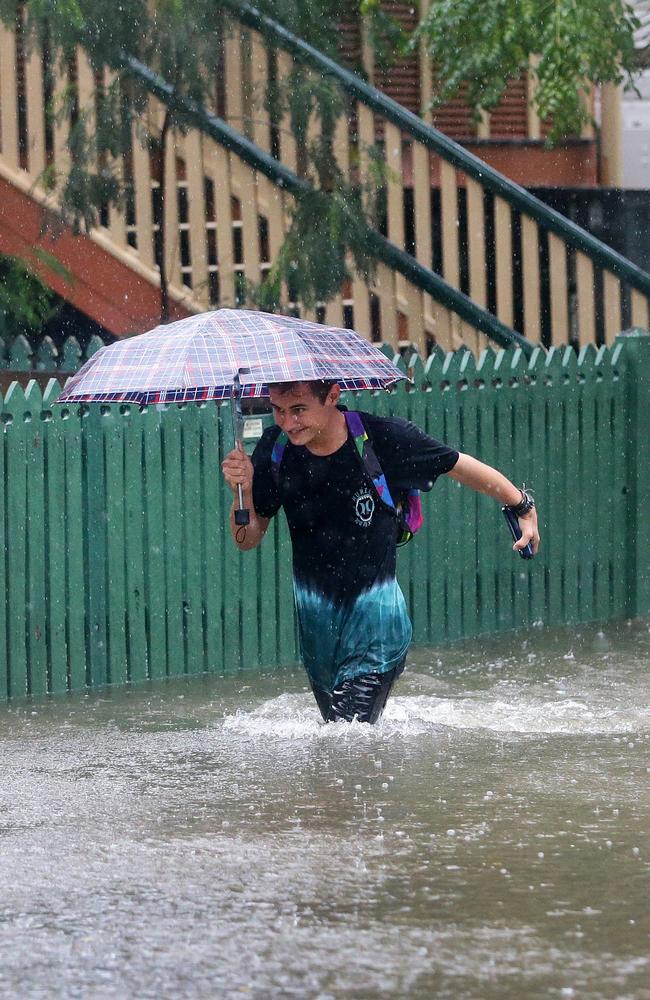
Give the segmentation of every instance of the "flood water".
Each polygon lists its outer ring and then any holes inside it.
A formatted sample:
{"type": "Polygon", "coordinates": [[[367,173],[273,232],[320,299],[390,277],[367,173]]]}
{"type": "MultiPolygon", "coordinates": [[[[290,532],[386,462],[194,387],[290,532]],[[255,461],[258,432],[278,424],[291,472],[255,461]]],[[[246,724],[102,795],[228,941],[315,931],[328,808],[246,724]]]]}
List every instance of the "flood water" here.
{"type": "Polygon", "coordinates": [[[650,622],[557,631],[538,630],[444,648],[415,650],[381,724],[322,726],[300,670],[182,681],[0,707],[0,996],[15,998],[314,998],[449,998],[453,1000],[524,1000],[532,997],[650,999],[650,622]]]}

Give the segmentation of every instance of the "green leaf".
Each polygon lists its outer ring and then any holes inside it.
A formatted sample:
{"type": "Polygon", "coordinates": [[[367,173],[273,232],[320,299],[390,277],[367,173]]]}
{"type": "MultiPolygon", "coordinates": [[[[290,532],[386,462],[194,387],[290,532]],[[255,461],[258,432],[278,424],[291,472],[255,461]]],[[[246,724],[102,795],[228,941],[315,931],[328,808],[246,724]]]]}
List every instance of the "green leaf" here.
{"type": "Polygon", "coordinates": [[[510,81],[528,71],[534,56],[536,83],[534,102],[541,118],[550,124],[549,142],[553,143],[578,132],[590,118],[586,97],[595,86],[609,82],[619,83],[626,74],[635,74],[634,31],[638,23],[632,4],[622,0],[511,0],[433,0],[428,11],[410,39],[411,50],[424,41],[434,68],[435,106],[460,96],[477,112],[492,110],[501,100],[510,81]]]}
{"type": "Polygon", "coordinates": [[[29,333],[38,331],[46,320],[52,315],[57,297],[32,271],[27,263],[15,257],[0,256],[0,314],[3,318],[2,326],[5,338],[14,336],[18,333],[29,333]]]}

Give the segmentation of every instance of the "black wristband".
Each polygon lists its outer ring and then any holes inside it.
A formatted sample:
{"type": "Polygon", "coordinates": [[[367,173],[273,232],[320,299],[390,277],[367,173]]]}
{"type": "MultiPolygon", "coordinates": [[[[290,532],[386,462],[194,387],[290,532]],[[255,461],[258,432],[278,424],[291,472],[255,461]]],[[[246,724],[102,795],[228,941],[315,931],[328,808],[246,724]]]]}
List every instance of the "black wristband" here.
{"type": "Polygon", "coordinates": [[[509,510],[518,517],[522,517],[529,513],[535,506],[535,502],[531,493],[524,488],[521,488],[522,498],[518,505],[508,505],[509,510]]]}

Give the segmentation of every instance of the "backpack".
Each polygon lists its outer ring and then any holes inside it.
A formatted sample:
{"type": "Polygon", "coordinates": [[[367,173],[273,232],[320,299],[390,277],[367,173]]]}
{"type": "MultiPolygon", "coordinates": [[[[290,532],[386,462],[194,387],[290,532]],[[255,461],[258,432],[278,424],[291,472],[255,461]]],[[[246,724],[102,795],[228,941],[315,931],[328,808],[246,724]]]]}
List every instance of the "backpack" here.
{"type": "MultiPolygon", "coordinates": [[[[419,489],[401,491],[396,495],[397,503],[393,498],[380,464],[358,412],[346,410],[344,414],[348,429],[353,438],[361,463],[372,482],[378,497],[386,506],[392,509],[396,517],[399,529],[398,546],[406,544],[423,525],[422,507],[419,489]]],[[[271,458],[271,470],[277,487],[280,480],[280,467],[288,439],[287,434],[282,430],[274,442],[271,458]]]]}

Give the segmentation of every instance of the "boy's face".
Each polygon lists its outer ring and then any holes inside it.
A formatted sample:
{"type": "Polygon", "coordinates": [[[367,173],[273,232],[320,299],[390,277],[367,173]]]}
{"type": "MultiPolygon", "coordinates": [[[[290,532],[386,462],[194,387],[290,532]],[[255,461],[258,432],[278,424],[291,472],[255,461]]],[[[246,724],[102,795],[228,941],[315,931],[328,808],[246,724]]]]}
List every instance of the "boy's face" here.
{"type": "Polygon", "coordinates": [[[323,403],[313,392],[309,383],[296,383],[290,390],[281,392],[277,389],[270,388],[270,401],[273,409],[275,422],[287,435],[292,444],[307,446],[311,443],[316,444],[327,439],[333,428],[338,412],[336,407],[340,394],[340,386],[333,385],[323,403]]]}

